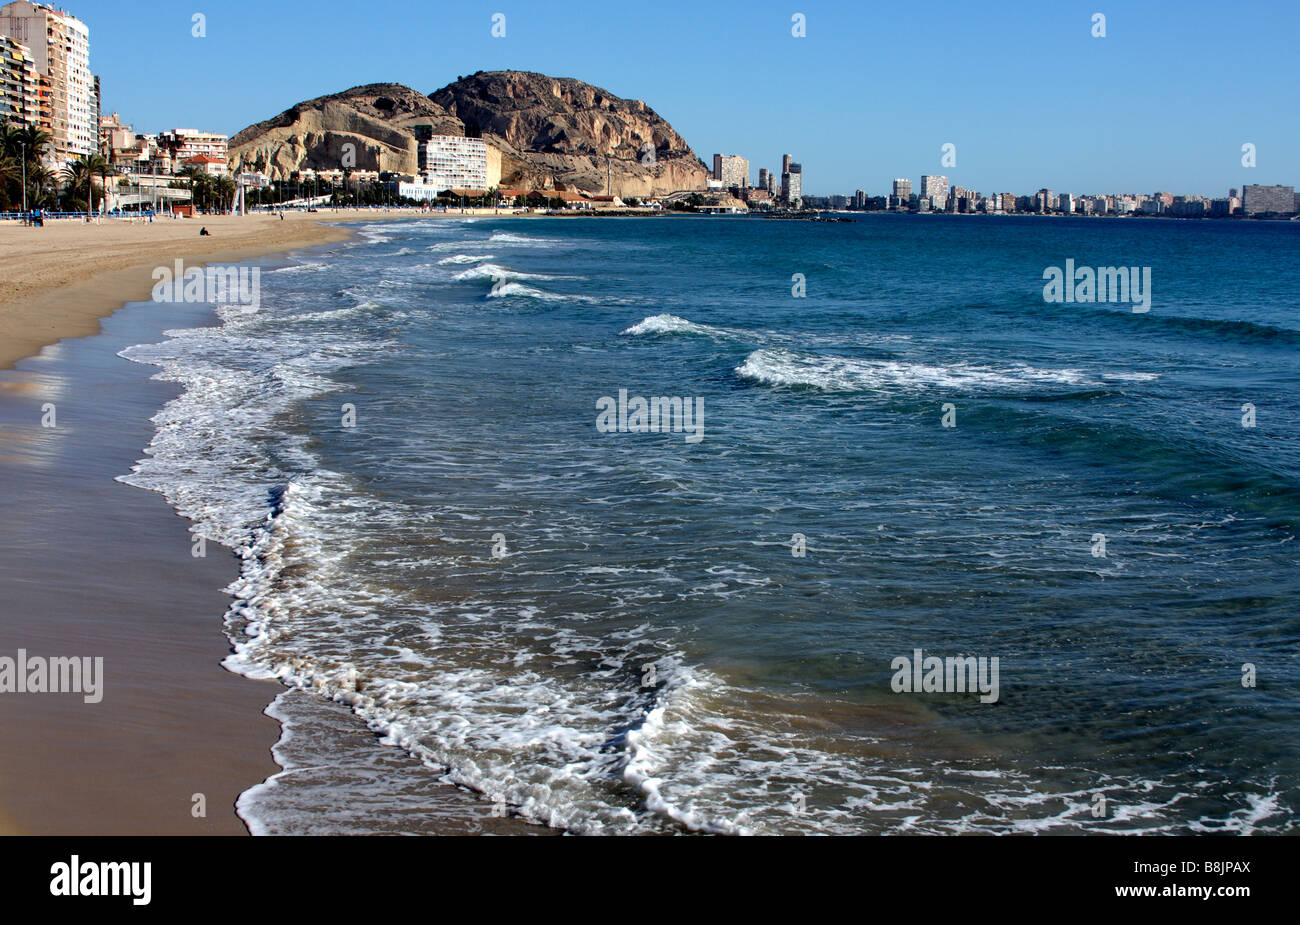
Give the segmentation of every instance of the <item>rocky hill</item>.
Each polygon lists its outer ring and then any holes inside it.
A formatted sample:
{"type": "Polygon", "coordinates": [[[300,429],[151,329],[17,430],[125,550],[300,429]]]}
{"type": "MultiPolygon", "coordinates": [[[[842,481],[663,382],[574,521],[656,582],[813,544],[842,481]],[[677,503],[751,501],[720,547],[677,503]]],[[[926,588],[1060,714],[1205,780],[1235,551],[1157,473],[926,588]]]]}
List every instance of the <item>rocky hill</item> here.
{"type": "Polygon", "coordinates": [[[499,183],[502,187],[577,190],[600,194],[608,187],[614,195],[643,197],[685,189],[702,189],[708,170],[682,137],[642,101],[622,99],[600,88],[569,78],[554,78],[530,72],[498,71],[472,74],[426,96],[400,84],[370,84],[297,104],[275,117],[242,130],[230,140],[230,162],[233,169],[261,169],[280,179],[301,168],[328,169],[343,167],[345,152],[353,153],[357,170],[416,171],[415,125],[430,124],[438,134],[480,136],[501,154],[499,183]]]}
{"type": "Polygon", "coordinates": [[[470,134],[479,134],[502,151],[502,185],[515,187],[576,189],[591,193],[605,193],[607,179],[615,196],[642,196],[703,187],[708,170],[674,128],[640,100],[626,100],[600,88],[572,78],[555,78],[533,72],[485,71],[461,79],[431,94],[431,99],[451,115],[460,119],[470,134]]]}
{"type": "Polygon", "coordinates": [[[384,83],[361,86],[298,104],[271,119],[243,129],[230,140],[229,156],[232,169],[260,169],[279,180],[304,167],[315,169],[337,169],[344,166],[345,153],[354,155],[355,162],[347,165],[359,170],[389,170],[414,174],[418,158],[412,125],[432,124],[438,133],[464,135],[464,125],[427,97],[401,84],[384,83]],[[343,147],[351,142],[353,149],[343,147]]]}

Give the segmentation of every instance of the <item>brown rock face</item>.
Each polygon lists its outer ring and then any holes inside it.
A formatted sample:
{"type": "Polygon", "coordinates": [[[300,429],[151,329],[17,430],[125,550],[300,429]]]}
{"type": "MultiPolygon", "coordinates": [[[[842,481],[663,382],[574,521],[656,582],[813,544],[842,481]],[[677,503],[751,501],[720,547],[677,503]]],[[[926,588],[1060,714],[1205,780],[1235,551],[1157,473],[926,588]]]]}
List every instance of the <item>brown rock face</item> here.
{"type": "Polygon", "coordinates": [[[503,152],[502,185],[508,187],[576,189],[597,194],[606,192],[607,181],[612,195],[645,197],[685,189],[703,189],[708,170],[681,136],[641,100],[624,100],[602,89],[571,78],[555,78],[527,71],[477,72],[431,94],[432,101],[464,123],[468,134],[480,135],[503,152]]]}
{"type": "Polygon", "coordinates": [[[233,169],[261,169],[280,179],[301,168],[416,171],[415,125],[430,124],[438,134],[479,136],[501,152],[501,187],[580,190],[588,193],[643,197],[704,188],[708,169],[673,128],[642,101],[622,99],[602,89],[570,78],[554,78],[530,72],[496,71],[466,76],[426,97],[400,84],[371,84],[299,104],[271,119],[244,129],[231,139],[230,160],[233,169]],[[356,163],[345,164],[344,155],[351,152],[356,163]]]}
{"type": "Polygon", "coordinates": [[[405,173],[416,172],[417,154],[412,125],[432,124],[436,133],[464,135],[463,124],[425,96],[400,84],[372,84],[302,102],[269,120],[247,127],[231,139],[229,156],[232,169],[262,169],[273,178],[284,179],[301,168],[324,169],[390,170],[405,173]]]}

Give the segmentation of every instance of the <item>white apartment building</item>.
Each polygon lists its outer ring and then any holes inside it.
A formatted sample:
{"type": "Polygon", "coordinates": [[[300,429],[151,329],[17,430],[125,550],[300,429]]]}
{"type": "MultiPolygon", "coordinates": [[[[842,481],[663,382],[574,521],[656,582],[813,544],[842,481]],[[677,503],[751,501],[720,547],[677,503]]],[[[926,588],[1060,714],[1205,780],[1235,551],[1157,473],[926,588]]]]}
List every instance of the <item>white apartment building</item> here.
{"type": "Polygon", "coordinates": [[[418,151],[418,168],[424,185],[433,187],[437,190],[456,189],[486,190],[488,183],[487,145],[482,139],[458,136],[433,135],[419,142],[418,151]]]}
{"type": "Polygon", "coordinates": [[[163,132],[158,135],[158,143],[170,149],[176,162],[183,163],[192,158],[204,156],[220,160],[224,162],[228,159],[228,136],[186,128],[176,128],[170,131],[163,132]]]}
{"type": "Polygon", "coordinates": [[[89,66],[89,31],[85,24],[70,14],[30,0],[17,0],[0,7],[0,33],[9,36],[30,49],[37,71],[49,80],[51,93],[51,129],[53,153],[57,162],[64,163],[97,150],[98,130],[98,102],[95,81],[89,66]]]}
{"type": "Polygon", "coordinates": [[[923,175],[921,179],[920,192],[920,200],[930,200],[932,209],[945,210],[949,192],[949,181],[947,176],[937,175],[923,175]]]}
{"type": "Polygon", "coordinates": [[[743,189],[749,187],[749,163],[747,159],[738,155],[715,154],[713,156],[713,178],[721,182],[721,188],[728,189],[735,187],[743,189]]]}

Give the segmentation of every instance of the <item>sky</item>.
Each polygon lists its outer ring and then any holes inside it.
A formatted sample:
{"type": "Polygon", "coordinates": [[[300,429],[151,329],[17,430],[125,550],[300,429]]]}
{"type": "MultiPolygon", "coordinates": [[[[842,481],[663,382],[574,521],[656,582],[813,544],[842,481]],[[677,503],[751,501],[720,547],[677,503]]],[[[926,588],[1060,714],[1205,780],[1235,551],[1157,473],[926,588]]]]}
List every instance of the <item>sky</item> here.
{"type": "Polygon", "coordinates": [[[711,167],[713,152],[745,155],[754,181],[760,166],[779,171],[783,152],[803,164],[805,195],[886,194],[893,178],[938,174],[981,192],[1171,192],[1222,196],[1245,183],[1300,185],[1300,0],[1130,0],[997,0],[993,2],[766,2],[553,2],[549,0],[374,0],[365,4],[340,0],[60,0],[91,28],[91,69],[102,77],[104,114],[116,111],[140,133],[183,126],[232,134],[306,99],[373,82],[399,82],[426,94],[477,70],[519,69],[581,79],[625,98],[644,100],[674,127],[711,167]],[[1242,145],[1254,144],[1256,167],[1243,166],[1242,145]],[[492,36],[494,14],[504,14],[505,37],[492,36]],[[1105,37],[1093,36],[1097,12],[1104,14],[1105,37]],[[802,14],[805,34],[796,38],[795,14],[802,14]],[[950,143],[956,164],[941,161],[950,143]]]}

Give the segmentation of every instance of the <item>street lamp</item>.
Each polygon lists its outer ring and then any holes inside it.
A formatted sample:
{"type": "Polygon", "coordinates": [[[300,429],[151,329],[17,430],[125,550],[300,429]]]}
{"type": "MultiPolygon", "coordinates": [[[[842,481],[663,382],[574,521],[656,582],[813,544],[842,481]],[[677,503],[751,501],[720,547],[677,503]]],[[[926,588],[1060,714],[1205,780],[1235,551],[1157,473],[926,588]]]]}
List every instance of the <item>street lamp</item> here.
{"type": "Polygon", "coordinates": [[[25,142],[19,142],[22,153],[21,157],[22,163],[22,194],[24,218],[26,218],[27,208],[27,198],[26,177],[25,164],[26,166],[25,149],[25,142]]]}

